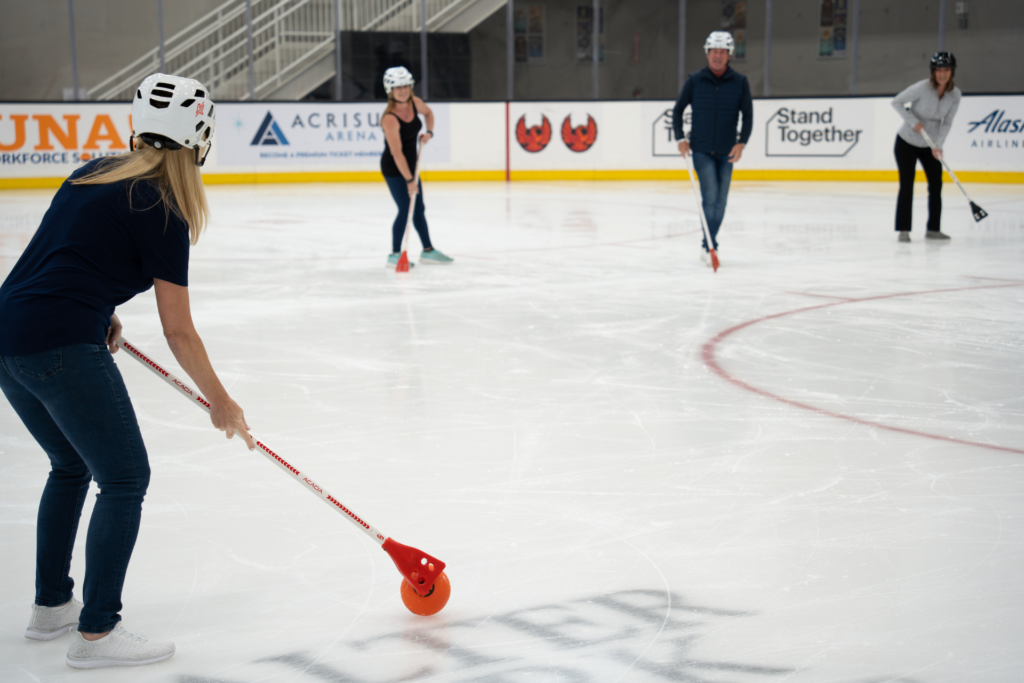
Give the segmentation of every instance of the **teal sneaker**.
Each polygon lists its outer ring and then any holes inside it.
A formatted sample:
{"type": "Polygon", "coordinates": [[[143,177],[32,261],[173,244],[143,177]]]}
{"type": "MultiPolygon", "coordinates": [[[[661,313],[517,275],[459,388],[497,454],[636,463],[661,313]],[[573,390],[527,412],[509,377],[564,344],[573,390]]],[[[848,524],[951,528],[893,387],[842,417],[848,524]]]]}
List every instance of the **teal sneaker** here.
{"type": "MultiPolygon", "coordinates": [[[[388,256],[386,264],[386,268],[394,269],[397,267],[400,256],[400,253],[393,253],[388,256]]],[[[415,267],[415,263],[410,260],[409,265],[410,269],[415,267]]]]}
{"type": "Polygon", "coordinates": [[[453,262],[453,258],[449,257],[435,248],[430,251],[421,251],[420,262],[424,264],[449,264],[453,262]]]}

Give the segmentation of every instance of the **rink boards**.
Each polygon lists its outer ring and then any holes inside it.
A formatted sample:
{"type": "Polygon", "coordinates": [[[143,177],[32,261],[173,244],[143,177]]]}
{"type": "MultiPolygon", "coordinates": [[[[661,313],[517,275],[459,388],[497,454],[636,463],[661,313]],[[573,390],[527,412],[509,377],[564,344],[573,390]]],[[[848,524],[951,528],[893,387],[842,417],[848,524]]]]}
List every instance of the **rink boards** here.
{"type": "MultiPolygon", "coordinates": [[[[423,174],[427,180],[682,179],[687,174],[673,137],[671,101],[433,103],[435,139],[424,149],[423,174]]],[[[218,131],[203,175],[209,183],[372,181],[379,179],[379,158],[384,145],[380,124],[383,103],[264,102],[217,104],[218,131]]],[[[902,122],[887,97],[842,98],[755,99],[752,136],[733,174],[739,180],[896,180],[893,141],[902,122]]],[[[89,158],[127,152],[130,132],[130,103],[9,103],[0,105],[0,188],[53,187],[89,158]]],[[[1024,95],[964,96],[945,145],[946,158],[963,181],[1024,183],[1024,95]]]]}

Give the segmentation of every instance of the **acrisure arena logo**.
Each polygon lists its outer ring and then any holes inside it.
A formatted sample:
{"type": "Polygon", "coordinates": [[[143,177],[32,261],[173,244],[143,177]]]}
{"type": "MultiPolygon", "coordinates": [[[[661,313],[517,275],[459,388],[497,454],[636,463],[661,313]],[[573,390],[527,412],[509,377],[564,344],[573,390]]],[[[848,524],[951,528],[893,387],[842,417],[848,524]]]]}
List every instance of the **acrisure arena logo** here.
{"type": "Polygon", "coordinates": [[[970,137],[970,148],[1015,149],[1024,148],[1024,140],[1020,140],[1024,132],[1024,119],[1008,117],[1006,110],[997,109],[978,120],[968,122],[967,132],[970,137]]]}
{"type": "Polygon", "coordinates": [[[843,127],[837,123],[834,108],[831,106],[826,109],[818,110],[801,110],[785,107],[778,109],[766,122],[766,156],[837,157],[846,156],[858,143],[864,130],[853,127],[843,127]]]}
{"type": "Polygon", "coordinates": [[[275,146],[279,145],[283,146],[290,145],[278,124],[274,119],[270,111],[268,111],[250,145],[253,146],[264,146],[268,145],[275,146]]]}

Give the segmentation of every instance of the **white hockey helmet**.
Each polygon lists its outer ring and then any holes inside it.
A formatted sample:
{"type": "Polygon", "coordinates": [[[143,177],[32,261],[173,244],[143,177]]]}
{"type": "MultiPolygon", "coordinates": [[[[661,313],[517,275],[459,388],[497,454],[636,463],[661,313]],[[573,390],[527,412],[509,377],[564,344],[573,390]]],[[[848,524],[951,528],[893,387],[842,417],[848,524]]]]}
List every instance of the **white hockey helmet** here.
{"type": "Polygon", "coordinates": [[[132,106],[132,118],[133,136],[158,149],[179,149],[183,147],[195,149],[196,166],[202,166],[209,152],[216,126],[214,106],[204,85],[197,80],[157,73],[146,78],[138,88],[132,106]]]}
{"type": "Polygon", "coordinates": [[[389,95],[395,87],[412,86],[416,83],[410,71],[402,66],[398,67],[392,67],[386,70],[383,78],[383,82],[386,93],[389,95]]]}
{"type": "Polygon", "coordinates": [[[712,49],[727,49],[730,55],[734,54],[735,45],[731,33],[726,31],[713,31],[708,37],[705,42],[704,47],[706,55],[712,49]]]}

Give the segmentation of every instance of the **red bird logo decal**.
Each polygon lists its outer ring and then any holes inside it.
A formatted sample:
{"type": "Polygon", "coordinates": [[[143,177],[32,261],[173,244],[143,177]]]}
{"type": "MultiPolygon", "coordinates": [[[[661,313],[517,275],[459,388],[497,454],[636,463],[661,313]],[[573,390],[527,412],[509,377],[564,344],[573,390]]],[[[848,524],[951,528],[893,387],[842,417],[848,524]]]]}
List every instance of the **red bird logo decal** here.
{"type": "Polygon", "coordinates": [[[525,114],[519,120],[516,127],[516,139],[525,151],[532,153],[536,153],[542,151],[550,141],[552,132],[550,121],[546,117],[542,115],[542,121],[541,125],[527,128],[525,121],[525,114]]]}
{"type": "Polygon", "coordinates": [[[594,119],[588,114],[587,126],[579,126],[574,129],[571,125],[570,118],[568,115],[563,122],[561,131],[562,139],[569,149],[575,152],[585,152],[594,144],[597,138],[597,125],[594,119]]]}

